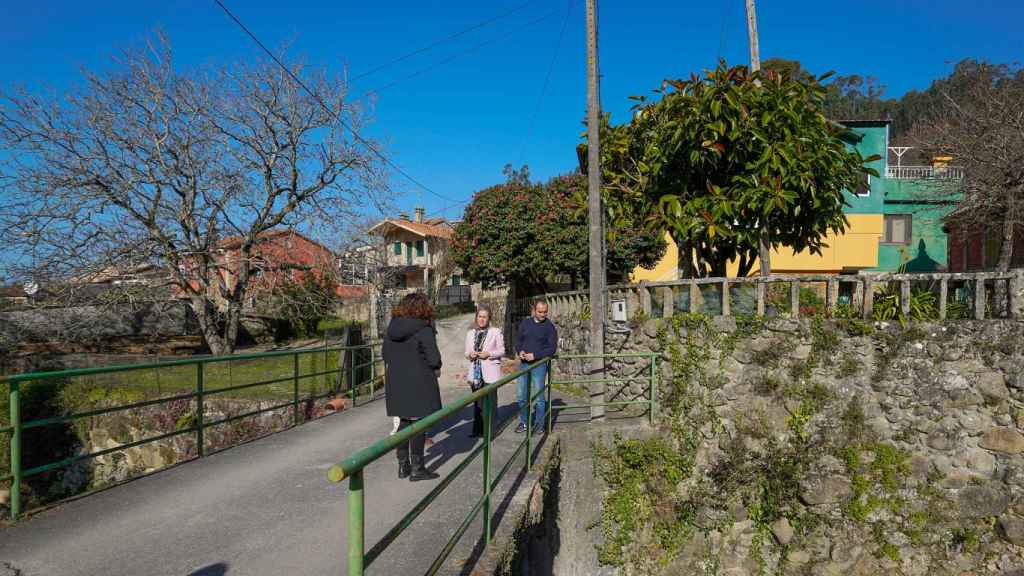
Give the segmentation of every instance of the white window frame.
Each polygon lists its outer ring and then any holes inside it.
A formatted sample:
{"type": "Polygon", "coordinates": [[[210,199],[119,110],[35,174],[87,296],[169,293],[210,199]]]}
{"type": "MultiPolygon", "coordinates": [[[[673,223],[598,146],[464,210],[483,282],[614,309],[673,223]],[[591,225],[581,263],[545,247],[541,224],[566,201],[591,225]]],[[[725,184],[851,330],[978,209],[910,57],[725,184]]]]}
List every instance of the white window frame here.
{"type": "Polygon", "coordinates": [[[866,191],[863,195],[854,190],[853,195],[859,198],[865,198],[870,197],[871,193],[871,174],[866,174],[867,179],[866,186],[866,191]]]}
{"type": "Polygon", "coordinates": [[[911,244],[913,240],[913,214],[906,213],[904,214],[883,214],[883,232],[879,243],[883,245],[906,246],[911,244]],[[905,223],[905,241],[894,241],[891,239],[887,239],[889,228],[887,218],[898,218],[904,219],[905,223]]]}

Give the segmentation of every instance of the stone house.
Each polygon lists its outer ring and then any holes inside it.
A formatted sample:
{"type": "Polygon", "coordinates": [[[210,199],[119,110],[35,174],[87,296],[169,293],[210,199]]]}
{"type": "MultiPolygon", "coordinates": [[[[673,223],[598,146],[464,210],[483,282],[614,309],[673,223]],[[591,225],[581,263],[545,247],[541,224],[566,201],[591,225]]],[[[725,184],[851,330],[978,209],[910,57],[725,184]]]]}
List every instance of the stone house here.
{"type": "Polygon", "coordinates": [[[411,221],[406,213],[395,219],[386,219],[371,228],[368,232],[383,239],[378,274],[386,276],[386,287],[395,293],[411,291],[423,291],[440,304],[452,304],[470,300],[471,289],[462,279],[460,270],[449,259],[450,242],[454,231],[453,224],[442,218],[425,218],[424,208],[416,208],[411,221]]]}
{"type": "MultiPolygon", "coordinates": [[[[260,234],[252,246],[248,257],[250,269],[244,304],[248,308],[255,308],[277,289],[290,282],[300,282],[309,274],[320,277],[328,271],[333,272],[337,264],[337,257],[328,247],[294,230],[288,229],[277,229],[260,234]]],[[[217,272],[226,288],[231,291],[238,281],[241,257],[242,237],[229,237],[219,242],[215,257],[217,272]]],[[[214,288],[210,295],[214,302],[222,303],[220,291],[214,288]]]]}

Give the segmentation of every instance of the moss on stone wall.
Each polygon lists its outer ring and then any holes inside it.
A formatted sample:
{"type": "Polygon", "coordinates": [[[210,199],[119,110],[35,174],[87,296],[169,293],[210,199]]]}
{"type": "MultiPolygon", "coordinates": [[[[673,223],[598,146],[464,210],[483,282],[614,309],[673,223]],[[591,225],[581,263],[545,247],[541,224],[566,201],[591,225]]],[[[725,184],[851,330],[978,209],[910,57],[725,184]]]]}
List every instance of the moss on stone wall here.
{"type": "Polygon", "coordinates": [[[1024,564],[1024,436],[1016,428],[1024,408],[1024,324],[1016,322],[968,322],[951,326],[886,324],[852,325],[849,320],[739,320],[682,315],[666,320],[649,320],[626,335],[606,335],[606,343],[617,351],[659,351],[663,360],[661,390],[664,416],[655,437],[645,440],[618,440],[595,448],[596,468],[609,488],[603,500],[601,560],[630,574],[925,574],[998,573],[1024,564]]]}

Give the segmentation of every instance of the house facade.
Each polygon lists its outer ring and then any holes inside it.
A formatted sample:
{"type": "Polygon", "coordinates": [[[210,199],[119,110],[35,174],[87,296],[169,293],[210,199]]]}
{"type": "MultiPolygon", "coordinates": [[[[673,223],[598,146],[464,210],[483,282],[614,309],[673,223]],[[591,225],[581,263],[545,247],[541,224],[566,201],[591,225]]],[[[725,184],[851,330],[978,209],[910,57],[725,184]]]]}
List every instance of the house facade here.
{"type": "Polygon", "coordinates": [[[462,280],[459,270],[451,264],[448,256],[454,227],[443,218],[426,219],[424,208],[416,208],[413,220],[403,213],[398,219],[387,219],[372,227],[369,233],[383,238],[378,274],[386,277],[385,285],[395,291],[422,291],[435,298],[439,296],[446,298],[453,292],[468,292],[469,288],[462,280]]]}
{"type": "MultiPolygon", "coordinates": [[[[797,252],[787,247],[774,248],[771,255],[772,272],[782,274],[849,274],[871,271],[895,271],[904,266],[911,271],[935,271],[948,269],[947,235],[944,229],[944,219],[955,207],[958,184],[963,172],[944,159],[930,166],[889,166],[889,121],[843,121],[850,130],[844,138],[849,147],[858,150],[863,157],[878,155],[879,159],[868,164],[878,172],[879,176],[869,176],[857,190],[844,192],[847,205],[844,211],[849,224],[843,234],[828,234],[820,254],[797,252]]],[[[652,270],[636,269],[631,277],[633,281],[677,280],[678,256],[676,245],[668,237],[669,245],[665,258],[652,270]]],[[[735,275],[737,268],[734,263],[729,269],[729,275],[735,275]]]]}
{"type": "MultiPolygon", "coordinates": [[[[337,266],[337,257],[330,249],[298,232],[290,229],[270,230],[258,236],[251,247],[248,257],[249,265],[249,274],[244,303],[247,308],[255,308],[274,291],[291,282],[300,282],[309,274],[318,277],[337,266]]],[[[242,237],[230,237],[219,242],[215,255],[216,271],[227,290],[233,290],[238,281],[240,270],[242,237]]],[[[223,303],[220,291],[212,286],[210,297],[218,304],[223,303]]]]}
{"type": "MultiPolygon", "coordinates": [[[[977,227],[965,227],[957,224],[955,219],[946,224],[949,231],[949,271],[954,272],[994,271],[997,267],[1003,241],[1003,231],[1000,224],[977,227]]],[[[1017,225],[1012,233],[1014,239],[1010,264],[1010,268],[1024,268],[1024,225],[1017,225]]]]}

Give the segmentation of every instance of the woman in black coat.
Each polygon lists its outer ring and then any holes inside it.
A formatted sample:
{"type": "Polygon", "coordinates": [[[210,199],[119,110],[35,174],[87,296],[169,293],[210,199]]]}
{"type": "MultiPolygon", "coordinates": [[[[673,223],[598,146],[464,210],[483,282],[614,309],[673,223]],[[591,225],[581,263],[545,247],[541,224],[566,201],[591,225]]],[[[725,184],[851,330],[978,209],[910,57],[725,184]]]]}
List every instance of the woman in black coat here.
{"type": "MultiPolygon", "coordinates": [[[[388,416],[400,418],[399,431],[411,425],[417,420],[442,408],[438,380],[438,374],[443,362],[436,341],[436,332],[433,324],[434,312],[425,295],[418,293],[406,295],[394,310],[382,346],[382,354],[385,365],[386,408],[388,416]]],[[[399,465],[398,478],[409,477],[411,481],[436,479],[438,475],[428,471],[424,465],[424,434],[418,434],[396,449],[399,465]]]]}

